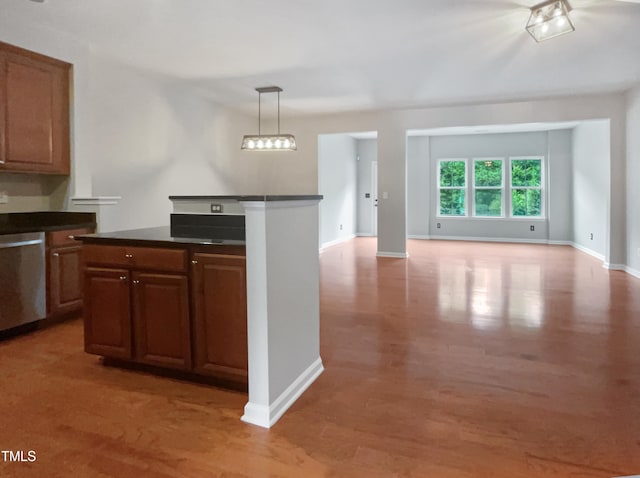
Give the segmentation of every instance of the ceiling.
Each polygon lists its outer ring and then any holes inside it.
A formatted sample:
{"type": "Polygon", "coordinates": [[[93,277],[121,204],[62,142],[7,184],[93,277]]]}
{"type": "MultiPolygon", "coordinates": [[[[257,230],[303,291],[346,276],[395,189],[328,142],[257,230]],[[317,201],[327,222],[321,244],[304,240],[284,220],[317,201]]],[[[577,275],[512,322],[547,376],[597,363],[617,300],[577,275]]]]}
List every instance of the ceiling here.
{"type": "Polygon", "coordinates": [[[528,99],[580,93],[620,91],[640,82],[640,1],[592,0],[571,0],[576,32],[538,44],[524,31],[532,0],[269,0],[47,0],[45,4],[22,0],[2,0],[1,16],[32,29],[46,28],[60,31],[92,46],[94,51],[136,67],[179,79],[186,86],[200,89],[210,100],[254,112],[257,100],[256,86],[278,85],[285,89],[281,97],[282,109],[289,114],[305,114],[338,111],[463,104],[528,99]]]}

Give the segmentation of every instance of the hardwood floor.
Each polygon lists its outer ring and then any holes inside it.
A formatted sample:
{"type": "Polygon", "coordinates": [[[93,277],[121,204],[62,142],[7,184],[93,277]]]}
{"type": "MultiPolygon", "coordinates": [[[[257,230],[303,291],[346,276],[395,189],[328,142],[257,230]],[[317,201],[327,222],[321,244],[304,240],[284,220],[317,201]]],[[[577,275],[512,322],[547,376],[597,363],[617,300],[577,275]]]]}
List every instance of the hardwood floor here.
{"type": "Polygon", "coordinates": [[[78,320],[0,342],[0,449],[36,451],[37,461],[30,463],[0,462],[0,477],[152,477],[463,477],[608,477],[640,473],[640,280],[624,273],[604,270],[599,261],[569,247],[429,241],[409,241],[409,260],[375,258],[375,239],[361,238],[326,250],[321,256],[321,348],[326,371],[270,431],[240,422],[246,395],[100,365],[96,358],[82,352],[82,326],[78,320]]]}

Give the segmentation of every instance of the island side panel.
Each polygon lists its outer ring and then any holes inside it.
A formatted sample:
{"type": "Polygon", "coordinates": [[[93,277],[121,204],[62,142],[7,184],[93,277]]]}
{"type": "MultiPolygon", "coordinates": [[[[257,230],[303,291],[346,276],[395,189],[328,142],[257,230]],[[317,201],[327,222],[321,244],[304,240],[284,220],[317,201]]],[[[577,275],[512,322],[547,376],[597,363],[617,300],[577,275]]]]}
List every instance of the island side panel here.
{"type": "Polygon", "coordinates": [[[272,426],[323,370],[319,350],[319,267],[318,244],[318,200],[274,202],[246,202],[247,275],[249,349],[249,402],[245,408],[244,421],[267,427],[272,426]]]}

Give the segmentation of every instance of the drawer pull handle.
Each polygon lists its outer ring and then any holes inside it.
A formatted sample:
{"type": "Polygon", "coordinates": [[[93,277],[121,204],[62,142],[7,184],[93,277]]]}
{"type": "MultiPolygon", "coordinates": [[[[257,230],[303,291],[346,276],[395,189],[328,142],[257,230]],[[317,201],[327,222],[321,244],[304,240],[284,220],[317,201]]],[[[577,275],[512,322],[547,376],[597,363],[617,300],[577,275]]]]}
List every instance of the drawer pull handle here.
{"type": "Polygon", "coordinates": [[[138,284],[141,282],[138,280],[134,280],[133,282],[134,284],[138,284]]]}
{"type": "Polygon", "coordinates": [[[198,264],[198,261],[197,260],[193,260],[190,262],[194,265],[198,264]]]}
{"type": "Polygon", "coordinates": [[[125,281],[123,280],[127,280],[127,277],[125,276],[120,276],[120,280],[125,281]]]}
{"type": "Polygon", "coordinates": [[[125,257],[128,258],[133,258],[133,255],[131,254],[125,254],[125,257]]]}
{"type": "Polygon", "coordinates": [[[54,257],[58,257],[59,255],[59,253],[55,252],[52,254],[54,257]]]}
{"type": "Polygon", "coordinates": [[[68,239],[73,240],[75,240],[75,236],[73,235],[68,235],[68,237],[67,235],[68,239]]]}

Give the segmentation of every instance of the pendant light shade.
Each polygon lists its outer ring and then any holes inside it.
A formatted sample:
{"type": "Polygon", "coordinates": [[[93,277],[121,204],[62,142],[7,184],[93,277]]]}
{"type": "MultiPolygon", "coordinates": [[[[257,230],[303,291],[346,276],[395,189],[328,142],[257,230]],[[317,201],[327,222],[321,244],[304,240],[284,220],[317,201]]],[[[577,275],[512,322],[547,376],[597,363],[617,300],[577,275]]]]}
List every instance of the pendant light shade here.
{"type": "Polygon", "coordinates": [[[241,149],[253,151],[292,151],[297,150],[297,144],[294,136],[290,134],[280,134],[280,93],[283,89],[274,85],[269,87],[264,87],[256,88],[259,94],[258,127],[258,135],[245,135],[243,138],[241,149]],[[278,101],[277,119],[278,129],[277,134],[262,135],[261,130],[261,95],[264,93],[278,93],[278,101]]]}
{"type": "Polygon", "coordinates": [[[530,35],[538,42],[550,39],[574,31],[575,29],[569,17],[569,13],[571,8],[567,0],[550,0],[531,7],[531,13],[526,28],[530,35]]]}

